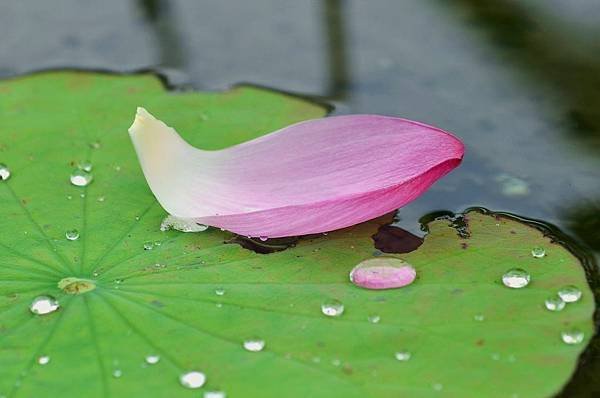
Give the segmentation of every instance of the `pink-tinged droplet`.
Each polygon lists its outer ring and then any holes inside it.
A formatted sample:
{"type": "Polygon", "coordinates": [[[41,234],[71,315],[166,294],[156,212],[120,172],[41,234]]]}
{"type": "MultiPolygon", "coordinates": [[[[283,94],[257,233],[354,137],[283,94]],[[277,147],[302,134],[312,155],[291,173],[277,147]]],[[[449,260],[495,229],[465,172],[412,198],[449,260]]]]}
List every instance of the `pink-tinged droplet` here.
{"type": "Polygon", "coordinates": [[[416,277],[416,270],[409,264],[403,260],[391,257],[379,257],[365,260],[358,264],[350,273],[350,281],[357,286],[369,289],[387,289],[403,287],[412,283],[416,277]]]}

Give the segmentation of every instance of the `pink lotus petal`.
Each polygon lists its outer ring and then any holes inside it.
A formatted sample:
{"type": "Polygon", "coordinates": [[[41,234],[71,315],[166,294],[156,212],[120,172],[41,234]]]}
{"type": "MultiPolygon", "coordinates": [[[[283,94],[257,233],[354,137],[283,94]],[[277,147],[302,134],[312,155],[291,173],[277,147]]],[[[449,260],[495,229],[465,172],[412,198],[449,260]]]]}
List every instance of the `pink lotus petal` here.
{"type": "Polygon", "coordinates": [[[298,123],[245,143],[217,151],[204,151],[190,146],[174,130],[155,118],[142,108],[138,108],[135,120],[129,131],[149,186],[164,209],[176,217],[193,219],[199,223],[223,228],[247,236],[281,237],[324,232],[350,226],[388,213],[415,199],[437,180],[459,165],[465,148],[458,139],[445,131],[405,119],[373,115],[355,115],[330,117],[298,123]]]}
{"type": "Polygon", "coordinates": [[[371,289],[386,289],[403,287],[412,283],[416,277],[416,271],[411,265],[400,259],[389,257],[381,257],[366,260],[357,265],[350,273],[350,279],[352,283],[360,287],[371,289]]]}

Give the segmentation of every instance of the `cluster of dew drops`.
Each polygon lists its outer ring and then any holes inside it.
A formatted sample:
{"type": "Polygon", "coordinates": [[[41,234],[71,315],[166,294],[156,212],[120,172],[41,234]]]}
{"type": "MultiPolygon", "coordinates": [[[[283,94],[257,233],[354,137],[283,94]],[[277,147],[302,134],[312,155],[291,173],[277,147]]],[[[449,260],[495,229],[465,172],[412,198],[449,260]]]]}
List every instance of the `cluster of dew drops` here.
{"type": "MultiPolygon", "coordinates": [[[[581,290],[575,286],[570,285],[562,287],[544,300],[544,306],[548,311],[555,312],[561,311],[569,304],[578,302],[582,296],[581,290]]],[[[513,289],[522,289],[529,285],[532,276],[522,268],[511,268],[503,274],[501,279],[504,286],[513,289]]],[[[207,226],[169,216],[161,224],[161,230],[175,229],[184,232],[200,232],[206,230],[207,226]]],[[[42,295],[35,298],[30,305],[30,310],[33,314],[40,315],[48,314],[58,310],[60,306],[57,300],[51,296],[42,295]]],[[[92,165],[89,161],[80,164],[70,175],[70,183],[81,188],[87,186],[93,181],[92,165]]],[[[200,388],[206,383],[206,375],[202,372],[194,370],[183,373],[179,378],[180,385],[192,389],[200,388]]],[[[324,316],[331,317],[339,317],[343,315],[345,308],[342,302],[333,298],[327,298],[321,304],[321,311],[324,316]]],[[[581,343],[584,339],[584,334],[580,329],[573,328],[561,332],[561,340],[566,344],[572,345],[581,343]]],[[[263,339],[253,336],[243,341],[242,347],[249,352],[259,352],[263,350],[266,344],[263,339]]],[[[410,360],[412,356],[410,351],[402,349],[395,352],[393,356],[397,361],[406,362],[410,360]]],[[[11,176],[11,170],[4,164],[0,163],[0,181],[7,181],[11,176]]],[[[531,256],[537,259],[546,258],[546,250],[542,247],[536,247],[531,250],[531,256]]],[[[145,356],[144,361],[145,365],[156,365],[160,360],[160,356],[154,354],[145,356]]],[[[225,398],[226,394],[222,391],[208,391],[203,394],[204,398],[225,398]]],[[[64,232],[67,240],[73,241],[79,239],[79,232],[75,229],[64,232]]],[[[43,366],[50,363],[50,356],[42,355],[37,359],[37,363],[43,366]]],[[[380,316],[376,314],[369,314],[367,320],[371,323],[375,324],[380,322],[380,316]]],[[[145,242],[143,250],[151,250],[155,247],[160,245],[160,242],[145,242]]],[[[112,374],[114,378],[119,378],[123,375],[121,369],[115,369],[112,374]]],[[[222,288],[217,288],[214,293],[218,296],[223,296],[226,291],[222,288]]],[[[473,318],[477,321],[484,321],[484,314],[476,314],[473,318]]],[[[434,390],[442,390],[442,385],[438,383],[433,385],[434,390]]],[[[99,143],[91,143],[92,148],[99,149],[99,143]]],[[[104,196],[98,198],[98,202],[104,202],[104,196]]],[[[320,362],[319,358],[315,357],[312,362],[320,362]]],[[[334,360],[333,364],[342,363],[338,360],[334,360]]],[[[218,303],[218,307],[223,306],[218,303]]]]}
{"type": "MultiPolygon", "coordinates": [[[[548,311],[555,312],[561,311],[569,304],[578,302],[582,296],[582,292],[578,287],[571,285],[566,285],[554,292],[546,298],[543,304],[548,311]]],[[[529,273],[523,269],[519,268],[510,268],[502,277],[502,282],[507,288],[518,289],[525,288],[531,281],[531,277],[529,273]]],[[[564,343],[571,345],[583,342],[585,336],[583,331],[577,328],[571,328],[561,332],[561,338],[564,343]]],[[[531,256],[537,259],[541,259],[547,256],[544,247],[534,247],[531,251],[531,256]]]]}

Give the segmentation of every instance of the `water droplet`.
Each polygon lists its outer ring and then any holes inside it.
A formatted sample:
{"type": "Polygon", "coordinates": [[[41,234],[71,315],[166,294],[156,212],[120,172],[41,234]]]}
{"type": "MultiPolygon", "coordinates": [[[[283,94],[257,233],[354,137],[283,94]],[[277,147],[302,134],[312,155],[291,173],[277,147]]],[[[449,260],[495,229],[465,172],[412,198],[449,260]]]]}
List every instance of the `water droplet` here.
{"type": "Polygon", "coordinates": [[[531,279],[529,274],[525,270],[518,268],[514,268],[507,271],[502,277],[502,281],[504,285],[510,288],[522,288],[528,285],[531,279]]]}
{"type": "Polygon", "coordinates": [[[145,242],[143,246],[144,250],[152,250],[154,248],[154,244],[151,242],[145,242]]]}
{"type": "Polygon", "coordinates": [[[544,248],[542,247],[534,247],[531,251],[531,255],[535,258],[540,258],[545,257],[546,253],[544,248]]]}
{"type": "Polygon", "coordinates": [[[321,310],[324,315],[331,317],[337,317],[342,315],[344,311],[344,307],[343,303],[336,299],[326,299],[321,305],[321,310]]]}
{"type": "Polygon", "coordinates": [[[145,362],[151,365],[157,364],[160,360],[160,356],[158,355],[149,355],[145,357],[145,362]]]}
{"type": "Polygon", "coordinates": [[[46,296],[45,295],[41,296],[35,297],[30,306],[30,311],[35,314],[42,315],[48,314],[53,312],[59,309],[59,304],[57,300],[51,296],[46,296]]]}
{"type": "Polygon", "coordinates": [[[202,387],[206,381],[206,377],[204,373],[196,371],[190,371],[180,376],[180,382],[184,387],[192,389],[196,389],[202,387]]]}
{"type": "Polygon", "coordinates": [[[90,148],[95,149],[97,149],[101,148],[101,143],[98,141],[94,141],[89,144],[90,148]]]}
{"type": "Polygon", "coordinates": [[[258,352],[263,350],[265,346],[265,341],[261,339],[257,338],[250,338],[252,339],[248,339],[243,342],[243,347],[248,351],[254,352],[258,352]]]}
{"type": "Polygon", "coordinates": [[[162,245],[162,242],[160,241],[155,241],[154,243],[154,247],[155,246],[157,247],[162,245]]]}
{"type": "Polygon", "coordinates": [[[83,163],[79,163],[78,168],[88,173],[92,171],[93,165],[90,163],[92,162],[81,162],[83,163]]]}
{"type": "Polygon", "coordinates": [[[372,314],[368,316],[368,321],[375,324],[380,322],[380,316],[376,314],[372,314]]]}
{"type": "Polygon", "coordinates": [[[483,321],[485,320],[485,316],[482,314],[475,314],[474,316],[474,320],[479,321],[483,321]]]}
{"type": "Polygon", "coordinates": [[[222,308],[223,304],[221,303],[217,303],[215,304],[217,308],[222,308]]]}
{"type": "Polygon", "coordinates": [[[70,180],[71,184],[76,185],[74,186],[84,187],[88,185],[92,182],[93,178],[92,174],[80,169],[75,169],[72,173],[70,177],[70,180]]]}
{"type": "Polygon", "coordinates": [[[105,200],[105,196],[101,196],[97,198],[97,201],[100,202],[104,202],[105,200]]]}
{"type": "Polygon", "coordinates": [[[122,370],[118,369],[115,369],[112,374],[114,378],[120,378],[122,375],[122,370]]]}
{"type": "Polygon", "coordinates": [[[114,170],[118,172],[121,171],[121,166],[117,165],[115,165],[114,168],[114,170]]]}
{"type": "Polygon", "coordinates": [[[215,294],[219,296],[223,296],[225,293],[225,289],[223,288],[219,288],[215,289],[215,294]]]}
{"type": "Polygon", "coordinates": [[[72,200],[72,195],[67,195],[67,199],[70,200],[72,200]]]}
{"type": "Polygon", "coordinates": [[[403,260],[391,257],[377,257],[363,261],[353,268],[349,276],[351,282],[357,286],[369,289],[386,289],[403,287],[412,283],[416,277],[416,271],[412,266],[403,260]]]}
{"type": "Polygon", "coordinates": [[[66,239],[70,241],[72,241],[77,240],[80,236],[78,230],[74,229],[72,230],[68,230],[65,234],[66,239]]]}
{"type": "Polygon", "coordinates": [[[583,341],[585,336],[583,332],[581,330],[577,329],[569,329],[571,330],[563,331],[561,334],[562,341],[567,344],[573,345],[575,344],[579,344],[583,341]]]}
{"type": "Polygon", "coordinates": [[[558,292],[558,295],[564,302],[569,303],[577,302],[581,298],[582,294],[581,290],[579,290],[576,286],[570,285],[562,287],[558,292]]]}
{"type": "Polygon", "coordinates": [[[207,230],[209,226],[205,225],[196,223],[193,219],[189,219],[181,218],[169,215],[162,221],[160,228],[161,231],[166,231],[171,229],[183,232],[201,232],[207,230]]]}
{"type": "Polygon", "coordinates": [[[259,239],[259,240],[263,241],[263,242],[268,240],[268,237],[264,236],[260,236],[259,239]]]}
{"type": "Polygon", "coordinates": [[[408,351],[399,351],[395,353],[395,357],[398,361],[402,361],[403,362],[408,361],[411,357],[411,353],[408,351]]]}
{"type": "Polygon", "coordinates": [[[39,365],[45,365],[49,363],[50,361],[50,357],[45,355],[44,356],[40,356],[37,361],[39,365]]]}
{"type": "Polygon", "coordinates": [[[334,359],[331,361],[332,365],[336,366],[340,366],[341,364],[341,360],[339,359],[334,359]]]}
{"type": "Polygon", "coordinates": [[[11,175],[10,169],[4,164],[0,163],[0,181],[5,181],[9,179],[11,175]]]}
{"type": "Polygon", "coordinates": [[[544,303],[546,308],[551,311],[560,311],[564,309],[566,305],[565,301],[559,296],[558,295],[554,295],[547,298],[544,303]]]}
{"type": "Polygon", "coordinates": [[[225,392],[221,391],[208,391],[203,394],[203,398],[226,398],[226,396],[225,392]]]}

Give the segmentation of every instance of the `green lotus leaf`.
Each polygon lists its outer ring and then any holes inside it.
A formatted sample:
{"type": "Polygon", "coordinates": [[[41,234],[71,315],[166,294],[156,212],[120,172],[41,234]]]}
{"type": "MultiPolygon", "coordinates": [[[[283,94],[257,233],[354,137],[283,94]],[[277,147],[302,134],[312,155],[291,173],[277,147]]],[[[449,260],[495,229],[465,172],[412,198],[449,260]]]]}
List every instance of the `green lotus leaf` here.
{"type": "Polygon", "coordinates": [[[232,235],[216,229],[188,234],[158,229],[165,214],[148,189],[126,132],[137,106],[146,107],[174,127],[192,144],[205,149],[224,148],[298,121],[323,116],[326,108],[291,96],[259,88],[241,87],[220,93],[168,92],[153,74],[115,75],[67,71],[41,73],[0,82],[0,162],[9,166],[11,178],[0,182],[0,395],[22,397],[158,397],[201,396],[201,392],[181,386],[180,377],[190,371],[201,371],[207,378],[200,391],[224,391],[228,397],[426,397],[430,396],[543,397],[557,393],[570,377],[593,331],[594,298],[578,258],[536,229],[513,219],[474,212],[466,213],[468,237],[461,237],[448,220],[432,221],[424,244],[416,251],[399,256],[417,269],[417,280],[406,288],[378,291],[364,290],[351,284],[347,275],[358,262],[382,254],[374,249],[371,236],[389,219],[380,219],[318,237],[302,237],[295,246],[272,254],[259,254],[227,242],[232,235]],[[581,299],[559,311],[548,311],[543,303],[565,285],[575,285],[582,293],[581,299]],[[516,266],[531,275],[530,285],[516,290],[502,285],[502,274],[516,266]],[[70,183],[71,172],[88,161],[92,166],[93,182],[81,188],[70,183]],[[45,315],[33,314],[29,308],[40,295],[57,299],[59,308],[45,315]],[[335,299],[345,306],[340,317],[324,316],[321,305],[335,299]],[[585,336],[580,344],[564,344],[560,334],[577,330],[585,336]],[[537,258],[530,253],[535,246],[544,248],[545,256],[537,258]]]}

